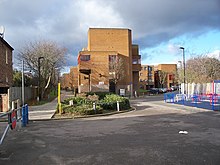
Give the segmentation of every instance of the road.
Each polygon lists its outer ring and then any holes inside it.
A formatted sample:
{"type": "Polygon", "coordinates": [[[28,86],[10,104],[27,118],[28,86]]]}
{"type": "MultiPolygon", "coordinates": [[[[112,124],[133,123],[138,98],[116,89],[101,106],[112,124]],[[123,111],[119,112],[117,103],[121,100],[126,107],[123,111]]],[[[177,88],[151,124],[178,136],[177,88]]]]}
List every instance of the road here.
{"type": "Polygon", "coordinates": [[[30,123],[28,127],[9,132],[9,136],[5,140],[4,144],[0,146],[0,164],[34,164],[38,165],[45,164],[81,164],[85,165],[98,164],[102,165],[105,164],[113,165],[120,164],[124,165],[143,164],[162,165],[167,164],[180,165],[184,164],[188,165],[203,164],[216,165],[220,164],[220,113],[218,112],[195,110],[188,111],[169,107],[159,104],[161,96],[155,97],[153,96],[130,101],[138,110],[110,116],[87,118],[82,119],[64,120],[38,121],[30,123]],[[180,134],[179,131],[187,131],[189,134],[180,134]]]}

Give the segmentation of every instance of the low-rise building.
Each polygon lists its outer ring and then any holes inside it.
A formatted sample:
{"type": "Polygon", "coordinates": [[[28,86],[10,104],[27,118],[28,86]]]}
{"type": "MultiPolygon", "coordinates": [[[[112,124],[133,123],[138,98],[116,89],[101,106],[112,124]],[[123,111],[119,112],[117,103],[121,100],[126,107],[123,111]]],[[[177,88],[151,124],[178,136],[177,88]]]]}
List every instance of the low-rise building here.
{"type": "Polygon", "coordinates": [[[13,76],[12,59],[12,51],[14,50],[1,36],[0,38],[0,75],[0,111],[7,111],[9,106],[8,93],[8,89],[12,86],[13,80],[13,76]]]}
{"type": "Polygon", "coordinates": [[[139,53],[138,45],[132,45],[132,35],[130,29],[108,28],[90,28],[88,32],[88,46],[79,52],[78,59],[78,89],[79,93],[84,92],[88,92],[107,91],[119,93],[119,89],[123,89],[129,95],[133,95],[134,91],[139,89],[139,72],[141,68],[141,57],[139,53]]]}
{"type": "Polygon", "coordinates": [[[155,86],[154,81],[154,66],[152,65],[141,65],[140,77],[139,79],[140,83],[140,87],[141,89],[145,89],[147,90],[154,87],[155,86]]]}
{"type": "Polygon", "coordinates": [[[157,69],[155,71],[155,87],[164,87],[169,88],[173,86],[177,85],[176,82],[175,76],[177,72],[177,64],[160,64],[156,67],[157,69]]]}

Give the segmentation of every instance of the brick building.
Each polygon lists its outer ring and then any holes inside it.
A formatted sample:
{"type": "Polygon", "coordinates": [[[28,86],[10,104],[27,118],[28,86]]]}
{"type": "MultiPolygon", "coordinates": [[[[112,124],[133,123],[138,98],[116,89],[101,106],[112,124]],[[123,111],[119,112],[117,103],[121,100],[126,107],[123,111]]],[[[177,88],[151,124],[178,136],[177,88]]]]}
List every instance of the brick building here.
{"type": "Polygon", "coordinates": [[[155,86],[154,81],[154,66],[152,65],[141,65],[140,78],[139,77],[140,83],[140,87],[141,89],[145,89],[147,90],[154,87],[155,86]]]}
{"type": "Polygon", "coordinates": [[[61,76],[63,77],[60,77],[61,87],[63,89],[70,88],[68,89],[74,90],[74,91],[78,89],[78,68],[76,65],[75,67],[71,67],[70,69],[70,73],[65,73],[61,76]]]}
{"type": "Polygon", "coordinates": [[[177,74],[177,64],[159,64],[159,65],[155,67],[155,87],[162,87],[171,88],[169,87],[177,85],[176,83],[175,76],[176,72],[177,74]],[[164,79],[163,83],[161,85],[161,83],[160,79],[164,79]]]}
{"type": "Polygon", "coordinates": [[[64,73],[60,79],[61,84],[61,88],[64,89],[70,88],[70,73],[64,73]]]}
{"type": "Polygon", "coordinates": [[[138,45],[132,45],[132,37],[131,30],[127,29],[111,28],[90,28],[88,32],[88,46],[79,52],[78,59],[78,89],[79,93],[83,92],[96,91],[107,91],[119,93],[119,89],[125,89],[127,95],[133,95],[134,91],[139,89],[139,72],[141,69],[141,65],[139,52],[138,45]]]}
{"type": "Polygon", "coordinates": [[[12,51],[14,50],[1,36],[0,38],[0,74],[0,111],[7,111],[8,107],[8,90],[10,86],[11,88],[13,81],[13,76],[12,59],[12,51]]]}

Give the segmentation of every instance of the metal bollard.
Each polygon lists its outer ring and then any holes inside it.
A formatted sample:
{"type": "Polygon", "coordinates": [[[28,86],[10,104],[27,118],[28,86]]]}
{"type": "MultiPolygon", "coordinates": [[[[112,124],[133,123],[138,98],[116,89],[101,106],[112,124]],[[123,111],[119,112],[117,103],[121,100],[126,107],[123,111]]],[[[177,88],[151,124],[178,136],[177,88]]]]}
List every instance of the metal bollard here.
{"type": "Polygon", "coordinates": [[[26,127],[26,119],[25,106],[22,106],[22,127],[26,127]]]}
{"type": "Polygon", "coordinates": [[[26,119],[26,124],[30,123],[29,122],[29,118],[28,105],[26,103],[25,107],[26,119]]]}

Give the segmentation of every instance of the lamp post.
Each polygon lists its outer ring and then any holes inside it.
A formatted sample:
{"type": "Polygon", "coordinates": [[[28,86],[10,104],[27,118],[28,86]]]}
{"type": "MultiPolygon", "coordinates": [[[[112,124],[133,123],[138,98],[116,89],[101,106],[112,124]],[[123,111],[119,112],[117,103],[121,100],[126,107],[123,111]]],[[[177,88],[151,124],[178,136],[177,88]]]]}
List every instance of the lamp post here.
{"type": "Polygon", "coordinates": [[[25,93],[24,80],[24,60],[22,60],[22,107],[25,103],[25,93]]]}
{"type": "Polygon", "coordinates": [[[38,57],[38,75],[39,73],[38,78],[38,100],[40,101],[41,100],[41,96],[40,83],[40,74],[41,76],[40,71],[40,60],[44,58],[45,57],[40,56],[42,57],[38,57]]]}
{"type": "Polygon", "coordinates": [[[185,95],[185,53],[184,49],[186,49],[184,47],[180,47],[181,50],[182,48],[183,56],[183,72],[184,70],[183,75],[184,81],[183,79],[184,87],[184,91],[183,91],[185,95]]]}

